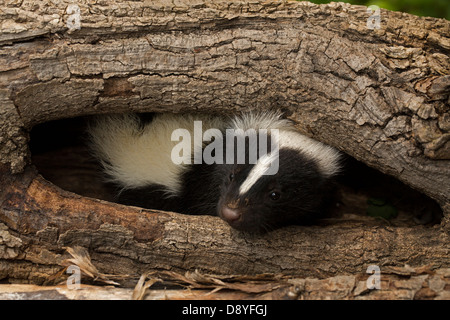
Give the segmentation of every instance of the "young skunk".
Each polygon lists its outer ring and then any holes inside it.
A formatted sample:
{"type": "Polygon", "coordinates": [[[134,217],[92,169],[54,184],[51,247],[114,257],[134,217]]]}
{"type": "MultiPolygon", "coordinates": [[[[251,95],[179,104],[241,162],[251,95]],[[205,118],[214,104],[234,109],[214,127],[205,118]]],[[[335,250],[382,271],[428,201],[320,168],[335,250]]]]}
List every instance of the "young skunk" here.
{"type": "Polygon", "coordinates": [[[291,224],[307,224],[322,216],[327,211],[333,192],[333,178],[340,170],[340,153],[333,148],[300,134],[289,120],[282,119],[280,114],[272,112],[243,114],[228,120],[218,117],[199,115],[154,114],[153,116],[133,114],[99,116],[88,128],[93,154],[99,159],[109,180],[119,187],[118,203],[190,214],[218,215],[232,227],[241,231],[257,233],[267,231],[291,224]],[[197,134],[194,124],[194,120],[202,120],[202,130],[217,129],[200,147],[191,141],[186,142],[195,149],[192,154],[181,152],[181,161],[173,162],[173,154],[180,142],[172,140],[173,131],[181,128],[193,136],[197,134]],[[214,161],[196,163],[197,156],[207,155],[207,150],[214,161]],[[213,145],[222,147],[214,149],[213,145]]]}

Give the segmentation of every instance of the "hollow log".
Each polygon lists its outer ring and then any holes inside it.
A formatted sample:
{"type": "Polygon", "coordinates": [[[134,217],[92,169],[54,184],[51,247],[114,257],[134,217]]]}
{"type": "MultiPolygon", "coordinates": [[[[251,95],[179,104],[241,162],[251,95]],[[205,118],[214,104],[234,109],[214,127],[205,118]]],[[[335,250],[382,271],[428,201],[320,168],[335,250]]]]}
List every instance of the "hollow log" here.
{"type": "Polygon", "coordinates": [[[443,19],[417,17],[409,14],[380,10],[380,24],[372,27],[367,21],[375,14],[364,7],[338,3],[323,5],[289,1],[161,1],[142,2],[118,0],[93,4],[89,1],[8,1],[0,6],[0,60],[0,279],[41,284],[60,270],[65,248],[78,245],[89,249],[94,264],[106,273],[138,275],[151,269],[183,271],[196,269],[217,274],[247,274],[270,273],[320,277],[364,272],[368,265],[397,266],[405,265],[449,267],[450,199],[450,115],[449,104],[450,82],[450,22],[443,19]],[[30,157],[28,133],[36,125],[59,119],[113,112],[204,112],[226,114],[244,110],[280,108],[294,121],[301,132],[335,147],[347,154],[425,194],[437,201],[444,212],[442,223],[434,226],[395,227],[384,224],[338,223],[324,226],[290,227],[259,236],[243,234],[231,229],[217,217],[193,216],[124,206],[67,192],[47,181],[36,171],[30,157]]]}

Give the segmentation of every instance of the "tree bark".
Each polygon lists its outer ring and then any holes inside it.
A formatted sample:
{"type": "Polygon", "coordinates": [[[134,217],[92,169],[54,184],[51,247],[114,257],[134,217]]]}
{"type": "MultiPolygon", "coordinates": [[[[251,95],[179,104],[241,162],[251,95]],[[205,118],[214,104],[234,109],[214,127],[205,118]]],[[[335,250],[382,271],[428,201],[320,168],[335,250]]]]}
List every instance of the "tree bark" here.
{"type": "Polygon", "coordinates": [[[48,275],[59,271],[65,246],[80,245],[89,248],[95,264],[107,273],[139,274],[151,269],[183,271],[196,269],[219,274],[243,274],[276,273],[318,276],[363,272],[369,264],[400,266],[406,263],[415,266],[430,264],[448,268],[450,217],[450,118],[449,103],[450,81],[450,22],[443,19],[422,18],[402,13],[381,10],[379,28],[369,29],[367,22],[371,15],[365,7],[342,4],[316,5],[304,2],[266,1],[162,1],[141,2],[116,0],[93,5],[90,1],[78,1],[80,28],[76,24],[78,10],[67,6],[73,1],[8,1],[0,7],[0,154],[1,158],[0,221],[0,277],[45,284],[48,275]],[[434,227],[395,227],[354,223],[323,226],[286,228],[261,236],[248,236],[232,230],[216,217],[199,217],[127,207],[79,196],[59,189],[39,176],[31,164],[27,132],[35,125],[53,120],[100,113],[133,111],[233,113],[240,110],[281,108],[296,122],[301,132],[333,146],[384,173],[391,175],[438,201],[444,211],[443,223],[434,227]]]}

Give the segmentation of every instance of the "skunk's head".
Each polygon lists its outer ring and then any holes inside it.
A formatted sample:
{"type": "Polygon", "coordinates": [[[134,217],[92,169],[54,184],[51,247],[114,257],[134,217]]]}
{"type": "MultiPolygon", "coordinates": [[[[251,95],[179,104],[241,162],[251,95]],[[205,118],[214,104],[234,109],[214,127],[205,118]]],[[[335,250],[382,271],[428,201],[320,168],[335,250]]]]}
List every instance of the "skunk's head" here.
{"type": "Polygon", "coordinates": [[[238,230],[253,233],[261,233],[291,224],[306,224],[311,222],[323,213],[325,201],[329,195],[330,178],[338,171],[338,152],[332,148],[292,131],[280,132],[280,142],[278,152],[263,154],[253,165],[247,161],[242,164],[225,164],[220,166],[222,181],[220,198],[217,207],[217,214],[231,226],[238,230]],[[276,170],[269,171],[269,167],[276,170]]]}

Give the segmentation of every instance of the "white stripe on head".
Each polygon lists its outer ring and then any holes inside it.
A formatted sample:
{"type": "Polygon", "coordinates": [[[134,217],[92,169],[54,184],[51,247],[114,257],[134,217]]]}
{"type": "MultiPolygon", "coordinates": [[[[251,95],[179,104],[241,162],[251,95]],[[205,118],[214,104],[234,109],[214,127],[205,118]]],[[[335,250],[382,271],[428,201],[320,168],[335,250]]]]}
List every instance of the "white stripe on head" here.
{"type": "Polygon", "coordinates": [[[262,176],[267,175],[272,175],[278,173],[279,161],[279,154],[278,150],[274,150],[276,151],[264,155],[259,158],[257,162],[251,170],[248,175],[245,181],[241,185],[239,189],[239,194],[242,195],[248,192],[252,187],[262,176]]]}
{"type": "Polygon", "coordinates": [[[331,177],[339,172],[341,167],[340,162],[341,154],[334,148],[301,134],[290,120],[283,119],[280,112],[269,111],[269,112],[260,111],[258,112],[251,112],[235,118],[232,122],[233,128],[240,128],[246,130],[249,128],[262,129],[279,129],[280,134],[279,141],[279,149],[284,148],[298,151],[302,154],[315,162],[318,166],[320,173],[327,177],[331,177]]]}
{"type": "Polygon", "coordinates": [[[246,179],[239,188],[239,194],[242,195],[249,191],[256,182],[264,175],[272,175],[278,173],[279,159],[279,149],[287,149],[294,150],[311,160],[317,165],[320,174],[328,178],[338,173],[340,169],[340,153],[335,149],[329,146],[305,136],[294,130],[279,130],[279,144],[275,151],[277,151],[260,157],[255,165],[249,173],[246,179]],[[273,169],[276,165],[275,173],[273,169]]]}

